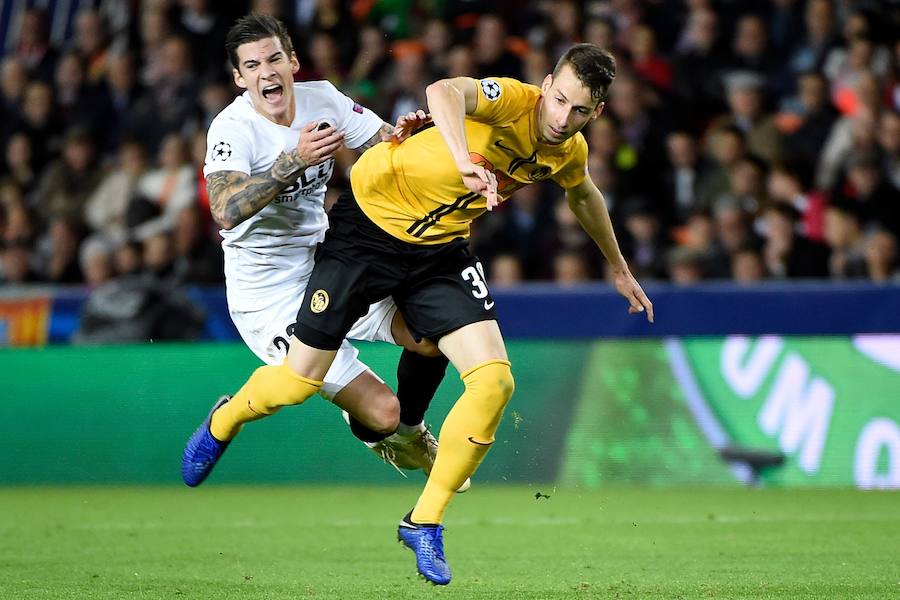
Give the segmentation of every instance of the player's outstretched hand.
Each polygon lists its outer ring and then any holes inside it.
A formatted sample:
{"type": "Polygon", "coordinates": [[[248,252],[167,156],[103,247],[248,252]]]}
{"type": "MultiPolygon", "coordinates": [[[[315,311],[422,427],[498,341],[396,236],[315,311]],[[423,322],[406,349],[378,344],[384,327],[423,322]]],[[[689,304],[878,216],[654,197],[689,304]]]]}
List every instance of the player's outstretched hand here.
{"type": "Polygon", "coordinates": [[[300,158],[305,164],[310,166],[319,164],[333,157],[344,143],[344,132],[335,130],[330,124],[324,123],[310,122],[302,128],[296,148],[300,158]]]}
{"type": "Polygon", "coordinates": [[[634,314],[645,312],[648,321],[652,323],[654,319],[653,305],[639,284],[628,269],[616,271],[613,276],[613,282],[618,292],[627,299],[630,305],[628,310],[629,314],[634,314]]]}
{"type": "Polygon", "coordinates": [[[407,139],[419,129],[431,121],[431,115],[422,110],[408,113],[399,117],[392,133],[387,135],[382,135],[382,141],[394,143],[400,143],[407,139]]]}
{"type": "Polygon", "coordinates": [[[491,210],[499,204],[499,195],[497,189],[497,180],[495,174],[479,165],[470,162],[459,167],[460,173],[462,177],[464,185],[471,191],[479,194],[485,197],[487,201],[487,210],[491,210]]]}

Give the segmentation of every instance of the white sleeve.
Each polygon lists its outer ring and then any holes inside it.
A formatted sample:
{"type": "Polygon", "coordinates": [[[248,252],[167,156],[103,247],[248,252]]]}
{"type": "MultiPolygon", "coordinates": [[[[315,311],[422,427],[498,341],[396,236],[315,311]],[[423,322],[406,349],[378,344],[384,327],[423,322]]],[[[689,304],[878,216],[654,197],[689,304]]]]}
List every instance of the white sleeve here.
{"type": "Polygon", "coordinates": [[[239,171],[251,175],[251,158],[253,151],[253,140],[248,129],[247,124],[236,119],[216,117],[211,124],[207,136],[207,151],[203,173],[205,177],[214,172],[225,171],[239,171]]]}
{"type": "Polygon", "coordinates": [[[373,112],[357,103],[336,89],[333,85],[328,84],[329,91],[333,96],[338,121],[336,125],[337,129],[343,131],[345,135],[345,145],[351,149],[357,148],[366,142],[379,131],[384,121],[373,112]]]}

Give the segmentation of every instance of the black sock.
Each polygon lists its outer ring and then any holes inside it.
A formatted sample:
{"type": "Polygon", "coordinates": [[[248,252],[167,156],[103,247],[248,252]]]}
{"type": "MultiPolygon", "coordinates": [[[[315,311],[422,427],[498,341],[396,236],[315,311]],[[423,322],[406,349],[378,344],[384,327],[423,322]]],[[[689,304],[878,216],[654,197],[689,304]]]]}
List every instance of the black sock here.
{"type": "Polygon", "coordinates": [[[371,430],[365,426],[351,415],[349,415],[349,426],[354,436],[364,442],[372,443],[381,441],[391,434],[382,433],[371,430]]]}
{"type": "Polygon", "coordinates": [[[397,396],[400,402],[400,422],[406,425],[413,426],[422,422],[425,414],[443,378],[449,361],[445,356],[441,355],[437,357],[426,357],[404,349],[401,355],[397,370],[398,381],[397,396]]]}

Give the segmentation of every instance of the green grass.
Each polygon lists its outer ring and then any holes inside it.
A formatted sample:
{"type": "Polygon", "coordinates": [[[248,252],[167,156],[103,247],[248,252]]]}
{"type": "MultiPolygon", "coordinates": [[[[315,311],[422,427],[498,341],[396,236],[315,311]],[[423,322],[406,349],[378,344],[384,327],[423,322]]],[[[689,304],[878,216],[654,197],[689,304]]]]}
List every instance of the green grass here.
{"type": "Polygon", "coordinates": [[[455,579],[447,588],[435,588],[416,578],[413,555],[395,542],[395,524],[415,499],[419,487],[207,487],[194,490],[164,487],[1,488],[0,498],[0,598],[5,599],[290,599],[559,599],[606,598],[653,599],[710,598],[883,600],[900,596],[900,494],[875,492],[719,489],[669,490],[615,488],[592,492],[539,489],[552,497],[535,499],[537,488],[481,486],[456,499],[448,514],[445,546],[455,579]]]}

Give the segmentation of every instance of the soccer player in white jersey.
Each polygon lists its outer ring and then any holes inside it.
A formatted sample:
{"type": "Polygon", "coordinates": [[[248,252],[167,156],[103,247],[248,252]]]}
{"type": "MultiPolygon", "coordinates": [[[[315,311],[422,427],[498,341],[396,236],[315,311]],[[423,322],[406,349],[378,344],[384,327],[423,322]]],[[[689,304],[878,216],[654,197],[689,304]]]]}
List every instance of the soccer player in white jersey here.
{"type": "MultiPolygon", "coordinates": [[[[393,127],[343,94],[327,81],[292,82],[299,65],[286,29],[278,19],[254,14],[239,19],[227,34],[226,43],[236,85],[247,90],[213,119],[208,132],[208,150],[204,169],[213,219],[222,227],[227,302],[232,319],[249,348],[268,365],[282,364],[313,265],[316,246],[323,238],[328,225],[324,204],[326,185],[332,174],[335,153],[343,145],[361,152],[382,141],[401,142],[426,121],[425,112],[409,113],[393,127]]],[[[414,341],[390,297],[372,306],[368,314],[358,321],[347,337],[355,339],[384,341],[405,346],[398,370],[401,394],[411,397],[408,419],[392,391],[357,358],[358,351],[345,340],[320,392],[348,413],[352,432],[395,466],[431,471],[437,443],[421,421],[425,410],[442,378],[447,362],[431,343],[414,341]]],[[[186,460],[182,465],[183,479],[191,487],[204,480],[195,476],[198,466],[186,460]]]]}

